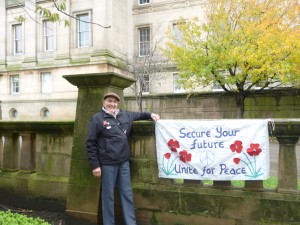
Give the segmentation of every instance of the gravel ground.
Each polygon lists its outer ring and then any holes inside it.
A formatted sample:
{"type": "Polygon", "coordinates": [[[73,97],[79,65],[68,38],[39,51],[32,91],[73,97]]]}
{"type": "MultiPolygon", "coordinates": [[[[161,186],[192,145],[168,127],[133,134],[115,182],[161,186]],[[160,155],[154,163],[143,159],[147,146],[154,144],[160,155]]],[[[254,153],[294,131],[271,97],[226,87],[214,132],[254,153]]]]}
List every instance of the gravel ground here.
{"type": "Polygon", "coordinates": [[[0,209],[1,211],[5,211],[9,210],[13,213],[16,213],[28,216],[28,217],[32,217],[36,218],[38,217],[44,220],[52,225],[66,225],[65,218],[65,214],[60,212],[41,211],[35,210],[26,209],[13,207],[12,206],[4,205],[0,204],[0,209]]]}

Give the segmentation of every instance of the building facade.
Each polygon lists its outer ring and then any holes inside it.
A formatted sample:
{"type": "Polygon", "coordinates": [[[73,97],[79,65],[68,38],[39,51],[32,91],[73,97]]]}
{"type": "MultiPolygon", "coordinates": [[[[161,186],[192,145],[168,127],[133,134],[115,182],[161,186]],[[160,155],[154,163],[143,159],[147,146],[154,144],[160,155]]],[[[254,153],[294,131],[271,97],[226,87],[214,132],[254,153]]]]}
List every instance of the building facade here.
{"type": "MultiPolygon", "coordinates": [[[[201,17],[204,1],[200,0],[131,0],[127,1],[119,0],[66,0],[66,10],[60,13],[60,18],[69,20],[69,26],[65,26],[64,22],[52,22],[36,12],[39,7],[48,9],[52,12],[58,12],[52,0],[0,0],[0,99],[2,120],[73,120],[75,116],[77,96],[77,88],[66,81],[62,75],[114,72],[126,76],[130,76],[124,66],[125,61],[137,51],[140,58],[147,55],[147,48],[152,45],[155,40],[163,44],[167,29],[176,30],[176,22],[180,17],[191,18],[196,16],[201,17]]],[[[180,92],[184,91],[177,83],[177,74],[175,68],[163,74],[161,79],[149,80],[146,92],[150,94],[180,92]]],[[[130,88],[125,91],[125,95],[132,95],[130,88]]],[[[99,108],[102,103],[99,99],[99,108]]]]}

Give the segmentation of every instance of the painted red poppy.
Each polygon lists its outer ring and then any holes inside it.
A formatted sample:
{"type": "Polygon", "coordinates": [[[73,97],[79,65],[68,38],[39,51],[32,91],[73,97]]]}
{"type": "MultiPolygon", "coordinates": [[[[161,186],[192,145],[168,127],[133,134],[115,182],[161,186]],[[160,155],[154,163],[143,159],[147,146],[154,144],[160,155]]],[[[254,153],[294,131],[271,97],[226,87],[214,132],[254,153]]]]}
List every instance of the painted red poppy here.
{"type": "Polygon", "coordinates": [[[236,151],[237,153],[241,153],[243,148],[242,143],[243,142],[238,140],[236,141],[232,144],[230,146],[231,151],[234,152],[236,151]]]}
{"type": "Polygon", "coordinates": [[[177,148],[181,147],[180,146],[178,141],[171,139],[170,139],[168,143],[168,145],[172,152],[177,152],[177,148]]]}
{"type": "Polygon", "coordinates": [[[235,164],[239,164],[240,160],[240,158],[234,158],[233,161],[235,164]]]}
{"type": "Polygon", "coordinates": [[[192,154],[187,152],[186,150],[183,150],[179,152],[180,158],[181,161],[186,163],[187,162],[191,161],[192,154]]]}
{"type": "Polygon", "coordinates": [[[262,149],[261,149],[259,144],[250,144],[250,148],[247,149],[247,153],[251,156],[255,156],[259,155],[262,151],[262,149]]]}
{"type": "Polygon", "coordinates": [[[164,156],[165,158],[169,159],[171,155],[171,153],[165,153],[164,156]]]}

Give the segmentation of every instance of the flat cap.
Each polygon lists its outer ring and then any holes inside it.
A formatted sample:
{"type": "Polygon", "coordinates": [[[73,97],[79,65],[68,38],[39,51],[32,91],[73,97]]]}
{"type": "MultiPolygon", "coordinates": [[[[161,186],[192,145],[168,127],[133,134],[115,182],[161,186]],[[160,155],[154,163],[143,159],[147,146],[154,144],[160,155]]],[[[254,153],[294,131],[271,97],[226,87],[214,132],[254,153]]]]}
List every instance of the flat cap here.
{"type": "Polygon", "coordinates": [[[117,99],[119,102],[120,100],[120,99],[119,95],[118,95],[114,93],[110,92],[111,93],[106,93],[104,96],[104,100],[108,97],[113,97],[117,99]]]}

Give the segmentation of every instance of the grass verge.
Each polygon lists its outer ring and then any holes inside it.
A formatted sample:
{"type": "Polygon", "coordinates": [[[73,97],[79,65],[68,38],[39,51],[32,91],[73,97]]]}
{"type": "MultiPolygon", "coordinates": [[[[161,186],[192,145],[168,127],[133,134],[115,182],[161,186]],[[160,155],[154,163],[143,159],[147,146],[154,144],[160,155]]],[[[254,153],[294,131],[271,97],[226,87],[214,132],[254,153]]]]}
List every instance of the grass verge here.
{"type": "MultiPolygon", "coordinates": [[[[271,176],[266,180],[264,180],[264,188],[271,189],[276,189],[277,187],[278,181],[277,177],[271,176]]],[[[232,185],[235,187],[244,187],[245,181],[240,180],[238,181],[232,181],[232,185]]],[[[213,181],[204,181],[202,182],[206,185],[212,185],[213,183],[213,181]]],[[[300,190],[300,179],[298,179],[298,190],[300,190]]]]}

